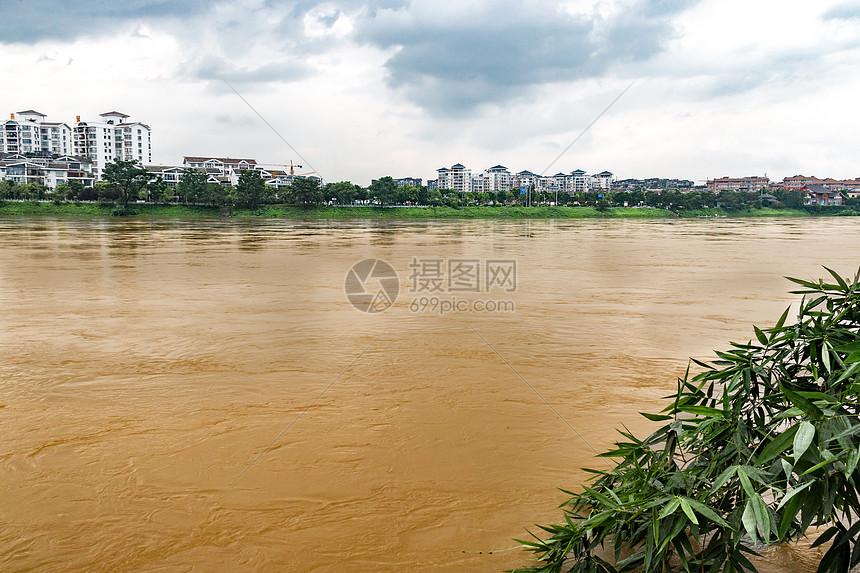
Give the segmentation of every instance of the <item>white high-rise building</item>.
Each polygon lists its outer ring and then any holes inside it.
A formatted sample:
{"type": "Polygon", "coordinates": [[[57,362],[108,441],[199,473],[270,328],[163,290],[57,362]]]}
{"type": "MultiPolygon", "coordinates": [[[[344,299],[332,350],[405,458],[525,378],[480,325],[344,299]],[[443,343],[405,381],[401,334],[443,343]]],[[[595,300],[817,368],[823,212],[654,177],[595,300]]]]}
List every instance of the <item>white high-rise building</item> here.
{"type": "Polygon", "coordinates": [[[448,189],[461,192],[471,192],[471,170],[458,163],[449,168],[442,168],[437,170],[438,176],[438,189],[448,189]]]}
{"type": "Polygon", "coordinates": [[[596,189],[608,191],[611,189],[612,185],[613,174],[608,171],[603,171],[603,172],[593,175],[591,179],[592,179],[593,185],[596,189]]]}
{"type": "Polygon", "coordinates": [[[488,191],[489,187],[489,182],[484,173],[480,173],[471,175],[471,192],[476,193],[484,192],[488,191]]]}
{"type": "Polygon", "coordinates": [[[589,191],[590,183],[590,179],[583,170],[578,169],[571,172],[565,179],[565,191],[572,196],[576,193],[589,191]]]}
{"type": "Polygon", "coordinates": [[[78,115],[74,129],[73,149],[75,154],[89,158],[93,162],[95,175],[101,180],[104,167],[115,160],[136,161],[141,164],[152,164],[151,141],[151,129],[147,124],[129,121],[129,115],[113,111],[100,114],[101,120],[96,122],[82,122],[78,115]]]}
{"type": "Polygon", "coordinates": [[[511,190],[512,184],[512,177],[510,171],[505,167],[501,165],[498,165],[493,167],[486,169],[484,173],[485,184],[487,188],[487,191],[495,193],[502,191],[507,192],[511,190]]]}
{"type": "Polygon", "coordinates": [[[11,153],[70,155],[72,151],[72,135],[70,127],[64,123],[46,122],[45,115],[32,109],[10,114],[10,119],[3,124],[0,133],[0,152],[11,153]]]}
{"type": "Polygon", "coordinates": [[[524,170],[514,175],[512,179],[512,184],[514,188],[522,190],[535,186],[539,176],[527,170],[524,170]]]}

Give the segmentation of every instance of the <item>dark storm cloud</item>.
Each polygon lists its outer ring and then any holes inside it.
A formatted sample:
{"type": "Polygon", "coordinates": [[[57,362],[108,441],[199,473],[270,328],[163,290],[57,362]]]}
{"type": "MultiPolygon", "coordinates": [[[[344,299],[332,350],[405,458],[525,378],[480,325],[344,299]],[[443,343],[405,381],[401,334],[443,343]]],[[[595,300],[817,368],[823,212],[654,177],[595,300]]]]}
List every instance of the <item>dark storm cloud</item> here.
{"type": "Polygon", "coordinates": [[[0,43],[34,43],[45,39],[65,40],[111,32],[110,25],[131,21],[172,17],[178,18],[191,17],[204,11],[211,3],[204,0],[190,0],[179,2],[164,0],[86,0],[71,2],[67,0],[27,0],[20,2],[6,2],[4,24],[0,29],[0,43]]]}
{"type": "Polygon", "coordinates": [[[516,2],[497,2],[479,9],[463,8],[463,13],[454,19],[448,12],[436,19],[416,16],[408,10],[380,12],[374,17],[361,20],[355,38],[384,48],[396,48],[396,52],[386,64],[390,87],[401,89],[415,102],[431,111],[447,114],[467,113],[479,104],[505,101],[535,85],[603,76],[614,64],[647,60],[662,51],[666,41],[675,35],[671,18],[690,5],[692,1],[628,3],[623,11],[605,18],[595,14],[570,14],[551,2],[537,6],[516,2]]]}
{"type": "Polygon", "coordinates": [[[267,0],[244,8],[234,2],[143,0],[85,0],[77,3],[64,0],[29,0],[20,4],[15,16],[16,25],[0,27],[0,41],[33,43],[45,39],[71,39],[111,32],[120,24],[158,21],[163,29],[186,43],[190,55],[184,73],[197,79],[214,80],[227,76],[243,83],[273,83],[305,78],[314,71],[301,60],[338,49],[347,41],[392,51],[392,55],[385,63],[388,85],[433,114],[463,115],[483,104],[506,102],[536,87],[604,76],[617,64],[643,62],[662,52],[668,40],[675,36],[673,17],[699,0],[623,0],[608,14],[597,13],[598,4],[582,13],[569,13],[554,1],[497,1],[454,5],[426,0],[332,0],[267,0]],[[333,28],[344,13],[354,20],[354,29],[349,37],[305,36],[305,17],[311,14],[319,28],[333,28]],[[242,55],[252,45],[268,47],[272,56],[252,65],[223,62],[223,57],[248,62],[242,55]],[[217,45],[196,45],[194,30],[215,29],[217,45]],[[233,8],[225,11],[216,9],[219,5],[233,8]],[[211,54],[221,54],[222,60],[215,60],[211,54]]]}

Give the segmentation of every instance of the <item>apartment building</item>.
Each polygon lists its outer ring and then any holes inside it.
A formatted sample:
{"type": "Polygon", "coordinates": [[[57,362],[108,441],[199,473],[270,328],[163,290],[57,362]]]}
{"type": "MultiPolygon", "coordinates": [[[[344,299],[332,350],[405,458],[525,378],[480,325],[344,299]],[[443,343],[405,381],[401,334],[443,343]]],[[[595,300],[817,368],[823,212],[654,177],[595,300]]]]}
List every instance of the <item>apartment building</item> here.
{"type": "Polygon", "coordinates": [[[449,189],[460,192],[471,192],[472,171],[461,164],[457,163],[450,168],[444,168],[437,169],[437,188],[442,189],[449,189]]]}
{"type": "Polygon", "coordinates": [[[512,179],[512,188],[522,190],[527,189],[536,185],[538,177],[539,176],[527,170],[523,170],[515,174],[512,179]]]}
{"type": "Polygon", "coordinates": [[[799,190],[808,188],[812,185],[821,185],[830,190],[837,191],[845,191],[854,194],[860,191],[860,178],[841,180],[830,178],[821,179],[814,176],[809,176],[798,175],[790,177],[785,177],[782,182],[783,189],[792,190],[799,190]]]}
{"type": "Polygon", "coordinates": [[[404,178],[395,178],[394,181],[395,185],[399,188],[408,186],[417,187],[422,187],[422,178],[408,177],[404,178]]]}
{"type": "Polygon", "coordinates": [[[578,169],[565,176],[565,180],[564,189],[568,194],[572,196],[576,193],[587,192],[590,188],[590,180],[585,171],[578,169]]]}
{"type": "Polygon", "coordinates": [[[94,172],[100,179],[106,165],[116,160],[137,161],[141,164],[152,164],[151,131],[149,126],[140,122],[130,121],[130,116],[116,111],[100,114],[100,120],[84,122],[77,116],[73,134],[73,154],[89,158],[93,164],[94,172]]]}
{"type": "Polygon", "coordinates": [[[91,164],[87,158],[71,156],[62,156],[54,157],[49,154],[43,157],[35,156],[26,156],[20,153],[0,153],[0,180],[10,180],[20,184],[37,183],[52,189],[61,184],[66,184],[76,181],[81,183],[85,186],[92,186],[95,180],[91,164]]]}
{"type": "Polygon", "coordinates": [[[757,192],[767,189],[770,181],[767,177],[752,176],[739,178],[725,177],[717,178],[706,182],[707,191],[714,193],[718,193],[722,191],[734,191],[757,192]]]}
{"type": "Polygon", "coordinates": [[[63,156],[72,154],[72,130],[66,123],[46,122],[46,115],[32,109],[10,114],[10,119],[4,123],[0,132],[0,153],[51,154],[63,156]]]}
{"type": "Polygon", "coordinates": [[[483,173],[472,174],[471,181],[471,192],[475,193],[486,192],[489,190],[489,182],[483,173]]]}
{"type": "Polygon", "coordinates": [[[497,165],[487,169],[483,173],[484,183],[487,191],[495,193],[502,191],[507,192],[511,190],[512,186],[512,176],[509,170],[505,166],[497,165]]]}
{"type": "Polygon", "coordinates": [[[231,170],[236,170],[253,169],[257,168],[257,161],[253,159],[218,157],[192,156],[185,156],[183,159],[183,166],[189,168],[218,169],[222,174],[226,174],[231,170]]]}
{"type": "Polygon", "coordinates": [[[606,191],[611,191],[613,180],[613,174],[607,170],[591,176],[592,185],[595,190],[606,191]]]}

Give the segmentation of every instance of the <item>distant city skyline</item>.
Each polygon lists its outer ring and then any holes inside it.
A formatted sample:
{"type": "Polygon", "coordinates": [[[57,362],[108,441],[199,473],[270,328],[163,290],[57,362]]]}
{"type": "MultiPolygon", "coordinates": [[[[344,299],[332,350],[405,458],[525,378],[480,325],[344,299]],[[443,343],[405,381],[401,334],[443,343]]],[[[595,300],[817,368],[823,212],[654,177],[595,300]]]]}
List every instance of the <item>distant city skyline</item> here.
{"type": "Polygon", "coordinates": [[[152,126],[153,164],[172,164],[187,154],[252,157],[269,164],[310,163],[326,181],[351,180],[363,185],[382,175],[433,179],[435,168],[460,162],[481,170],[500,163],[540,174],[627,85],[634,85],[549,172],[605,168],[624,177],[670,176],[702,182],[716,177],[766,175],[773,180],[800,174],[847,179],[860,176],[860,119],[853,104],[860,89],[860,5],[839,0],[819,3],[723,0],[498,1],[469,4],[426,0],[254,1],[248,3],[144,0],[128,2],[33,0],[8,6],[10,25],[0,30],[0,72],[6,80],[0,110],[37,110],[56,121],[96,117],[110,108],[125,112],[152,126]],[[301,157],[269,129],[248,104],[279,132],[301,157]]]}

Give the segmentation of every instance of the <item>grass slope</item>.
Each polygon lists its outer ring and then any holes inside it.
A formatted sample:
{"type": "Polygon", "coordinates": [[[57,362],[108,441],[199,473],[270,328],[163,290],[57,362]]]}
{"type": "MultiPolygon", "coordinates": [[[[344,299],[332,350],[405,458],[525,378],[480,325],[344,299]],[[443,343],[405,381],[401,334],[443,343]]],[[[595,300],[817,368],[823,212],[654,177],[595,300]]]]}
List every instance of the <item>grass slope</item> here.
{"type": "MultiPolygon", "coordinates": [[[[241,218],[270,218],[312,220],[388,219],[395,220],[434,219],[573,219],[596,218],[651,219],[713,217],[789,217],[860,215],[860,213],[849,207],[790,209],[747,209],[732,211],[721,209],[706,209],[675,212],[656,208],[611,208],[603,212],[591,207],[554,207],[544,206],[530,207],[514,206],[498,207],[476,206],[458,208],[444,207],[411,208],[397,207],[382,208],[374,207],[332,207],[302,208],[283,205],[265,205],[256,210],[235,209],[231,216],[241,218]]],[[[84,203],[22,202],[0,202],[0,216],[81,216],[102,217],[111,216],[115,208],[111,204],[84,203]]],[[[135,216],[157,218],[217,218],[221,216],[218,207],[183,205],[136,205],[131,206],[135,216]]]]}

